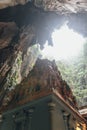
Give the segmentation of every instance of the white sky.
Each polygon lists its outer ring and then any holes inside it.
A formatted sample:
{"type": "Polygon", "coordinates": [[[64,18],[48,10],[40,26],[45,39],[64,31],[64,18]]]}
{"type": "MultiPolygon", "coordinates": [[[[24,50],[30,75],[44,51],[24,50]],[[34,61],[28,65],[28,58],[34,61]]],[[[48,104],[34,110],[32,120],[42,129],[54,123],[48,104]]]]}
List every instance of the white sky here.
{"type": "Polygon", "coordinates": [[[68,27],[66,24],[59,29],[61,30],[56,30],[52,33],[53,45],[54,43],[53,47],[47,45],[47,43],[45,44],[44,49],[42,52],[42,53],[44,56],[45,57],[52,57],[56,60],[67,59],[71,57],[77,56],[82,48],[85,41],[85,39],[79,34],[68,28],[68,27]]]}

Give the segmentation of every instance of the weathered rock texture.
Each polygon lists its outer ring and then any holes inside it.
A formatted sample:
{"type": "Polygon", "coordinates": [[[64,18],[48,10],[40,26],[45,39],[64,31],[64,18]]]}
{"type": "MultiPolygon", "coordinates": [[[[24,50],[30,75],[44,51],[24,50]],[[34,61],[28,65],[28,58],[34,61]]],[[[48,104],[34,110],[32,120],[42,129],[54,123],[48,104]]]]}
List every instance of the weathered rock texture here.
{"type": "Polygon", "coordinates": [[[0,6],[1,10],[3,8],[5,8],[9,6],[14,6],[18,4],[24,4],[28,1],[30,0],[0,0],[0,6]]]}
{"type": "Polygon", "coordinates": [[[24,4],[28,2],[28,1],[32,2],[35,6],[43,9],[46,11],[55,11],[59,13],[61,12],[62,13],[66,13],[75,12],[73,13],[79,12],[85,10],[83,11],[87,11],[87,1],[85,0],[1,0],[0,3],[0,8],[4,8],[10,6],[14,6],[18,4],[24,4]]]}
{"type": "Polygon", "coordinates": [[[52,61],[52,62],[46,59],[42,60],[40,59],[39,58],[36,62],[35,66],[33,68],[30,72],[28,76],[18,85],[15,88],[15,89],[7,91],[2,101],[1,110],[7,109],[17,105],[17,106],[19,105],[23,105],[23,101],[25,103],[27,103],[27,101],[26,99],[30,100],[31,95],[35,95],[34,94],[39,92],[40,91],[46,90],[46,91],[54,89],[55,90],[62,96],[65,101],[66,102],[68,103],[76,109],[77,107],[76,101],[74,96],[73,95],[71,90],[67,83],[63,80],[59,71],[56,66],[55,61],[52,61]]]}
{"type": "MultiPolygon", "coordinates": [[[[45,42],[48,41],[49,45],[52,45],[52,41],[51,34],[54,30],[55,28],[59,28],[58,29],[62,26],[65,21],[68,21],[68,26],[73,29],[80,33],[84,36],[87,36],[87,14],[86,10],[87,2],[84,0],[80,0],[76,1],[72,0],[68,1],[68,0],[26,0],[8,0],[10,1],[5,0],[1,0],[0,3],[0,13],[0,101],[2,100],[8,90],[8,87],[6,85],[9,73],[10,75],[14,63],[16,63],[17,56],[18,56],[20,52],[22,56],[22,62],[26,61],[25,66],[27,62],[27,61],[25,57],[27,54],[28,48],[33,45],[37,43],[39,43],[42,49],[43,47],[45,42]]],[[[21,66],[22,70],[23,68],[23,63],[21,66]]],[[[23,70],[19,71],[23,72],[23,70]]]]}

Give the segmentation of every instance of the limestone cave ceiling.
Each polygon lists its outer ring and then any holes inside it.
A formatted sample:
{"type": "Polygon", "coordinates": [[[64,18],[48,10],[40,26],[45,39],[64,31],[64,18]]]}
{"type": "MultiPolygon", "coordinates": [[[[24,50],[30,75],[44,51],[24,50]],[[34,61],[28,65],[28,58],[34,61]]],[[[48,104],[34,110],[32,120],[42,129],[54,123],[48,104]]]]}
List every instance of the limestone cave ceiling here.
{"type": "Polygon", "coordinates": [[[79,12],[85,10],[83,11],[87,11],[87,1],[85,0],[0,0],[0,8],[5,8],[9,6],[14,6],[20,4],[24,5],[25,4],[29,2],[31,2],[37,7],[42,8],[46,11],[54,11],[63,12],[61,13],[70,12],[68,13],[73,12],[79,12]]]}
{"type": "MultiPolygon", "coordinates": [[[[86,32],[87,22],[87,1],[85,0],[44,0],[4,0],[0,0],[0,36],[0,49],[4,48],[5,47],[10,43],[12,39],[15,40],[19,39],[18,36],[19,32],[20,33],[19,38],[23,30],[24,26],[33,26],[35,35],[34,40],[38,42],[43,45],[44,44],[44,40],[48,40],[51,45],[52,43],[50,35],[52,32],[54,28],[58,27],[58,28],[66,21],[68,21],[68,25],[71,29],[72,28],[78,32],[80,32],[82,35],[87,36],[87,30],[86,32]],[[16,28],[14,29],[13,30],[9,28],[16,28]],[[12,31],[7,31],[10,29],[12,31]],[[11,35],[9,34],[10,32],[11,34],[11,35]],[[5,39],[3,40],[3,37],[5,39]],[[11,27],[14,26],[16,27],[11,27]],[[7,36],[7,41],[6,39],[7,36]],[[16,30],[16,34],[15,32],[16,30]],[[17,35],[17,39],[16,37],[17,35]],[[10,42],[7,42],[8,41],[10,42]]],[[[25,35],[27,36],[27,30],[25,35]]]]}
{"type": "MultiPolygon", "coordinates": [[[[6,44],[2,42],[2,38],[6,39],[6,37],[9,39],[8,37],[10,36],[10,41],[12,40],[12,37],[14,37],[15,33],[14,29],[13,30],[13,32],[7,30],[11,29],[9,28],[15,28],[17,34],[21,33],[20,29],[21,30],[23,30],[24,26],[34,26],[35,31],[34,32],[36,37],[35,38],[37,37],[37,42],[39,42],[39,44],[43,44],[44,41],[41,39],[48,40],[51,44],[51,40],[50,35],[52,32],[54,28],[58,27],[58,28],[66,21],[68,21],[68,25],[71,29],[72,28],[78,32],[80,32],[82,35],[87,36],[87,30],[86,32],[87,22],[87,1],[85,0],[0,0],[0,39],[1,39],[0,46],[0,50],[6,44]],[[9,36],[9,31],[12,34],[10,35],[9,36]],[[15,27],[11,27],[13,26],[13,22],[15,27]],[[39,36],[43,35],[43,38],[39,36]],[[20,32],[17,32],[18,31],[20,32]]],[[[7,44],[6,47],[8,44],[7,42],[7,44]]]]}
{"type": "MultiPolygon", "coordinates": [[[[85,0],[0,0],[0,95],[3,95],[1,90],[7,79],[6,78],[8,74],[11,70],[15,60],[20,50],[22,53],[22,63],[24,60],[24,56],[26,55],[28,47],[29,47],[34,44],[39,43],[41,47],[42,49],[43,47],[43,46],[46,41],[46,39],[51,46],[52,44],[51,34],[55,28],[60,28],[66,20],[67,22],[68,20],[68,26],[76,31],[80,33],[84,36],[87,37],[87,30],[86,32],[87,26],[87,1],[85,0]]],[[[4,96],[0,96],[0,101],[3,97],[4,96]]]]}

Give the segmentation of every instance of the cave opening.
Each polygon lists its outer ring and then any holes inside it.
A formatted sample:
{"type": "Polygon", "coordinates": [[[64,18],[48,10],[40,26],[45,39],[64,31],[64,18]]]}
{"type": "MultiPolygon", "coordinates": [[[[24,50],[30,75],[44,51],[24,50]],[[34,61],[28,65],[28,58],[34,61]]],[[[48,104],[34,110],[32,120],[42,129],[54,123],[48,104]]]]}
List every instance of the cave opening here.
{"type": "MultiPolygon", "coordinates": [[[[55,84],[55,86],[61,84],[61,86],[66,87],[65,93],[61,90],[62,95],[65,94],[67,98],[70,97],[70,100],[73,100],[74,103],[76,103],[74,95],[72,99],[72,93],[69,87],[70,86],[74,94],[77,98],[77,103],[78,101],[79,106],[87,104],[87,46],[87,38],[86,40],[87,34],[87,7],[82,5],[84,4],[80,2],[71,2],[72,0],[67,1],[63,0],[57,1],[59,0],[52,1],[54,0],[49,0],[49,2],[42,0],[29,0],[21,1],[15,0],[11,3],[7,4],[0,9],[0,95],[1,109],[5,108],[15,102],[12,101],[19,102],[23,98],[24,98],[33,92],[39,93],[39,91],[43,90],[43,84],[53,87],[52,85],[55,84]],[[58,76],[60,77],[59,82],[55,82],[58,76]],[[44,56],[46,60],[42,60],[44,56]],[[53,83],[51,85],[51,78],[53,83]],[[48,57],[51,61],[47,60],[48,57]],[[40,60],[37,60],[39,56],[40,60]],[[54,58],[56,62],[56,66],[54,60],[54,58]],[[36,63],[36,69],[34,67],[36,63]],[[62,75],[61,79],[60,71],[62,75]],[[28,81],[30,77],[31,81],[28,81]],[[70,92],[66,92],[67,89],[70,92]],[[53,77],[49,76],[52,74],[53,77]],[[58,69],[58,73],[57,71],[56,67],[58,69]],[[35,80],[32,80],[32,76],[33,78],[35,80]],[[66,79],[67,83],[64,81],[66,79]],[[49,75],[46,74],[49,73],[49,75]],[[46,67],[47,64],[47,69],[46,67]],[[45,74],[44,72],[45,69],[45,74]],[[42,75],[42,80],[41,78],[42,75]],[[42,89],[41,87],[42,84],[42,89]]],[[[85,3],[84,5],[86,5],[86,1],[85,3]]]]}
{"type": "Polygon", "coordinates": [[[82,50],[83,52],[83,47],[86,41],[86,38],[79,33],[68,27],[67,22],[64,23],[66,24],[64,24],[59,28],[61,29],[54,29],[54,32],[51,34],[53,45],[51,46],[48,45],[48,42],[45,43],[44,48],[42,51],[43,58],[44,57],[45,57],[49,59],[55,59],[56,61],[61,60],[68,60],[73,58],[79,56],[79,52],[80,54],[82,50]]]}
{"type": "Polygon", "coordinates": [[[53,33],[51,35],[52,40],[53,44],[54,45],[50,46],[49,45],[47,40],[45,44],[43,50],[41,50],[42,59],[47,58],[45,59],[53,60],[55,59],[57,66],[61,73],[64,80],[66,80],[69,85],[70,85],[73,92],[77,99],[78,103],[79,106],[83,105],[81,104],[85,105],[87,100],[86,101],[87,97],[86,98],[87,89],[86,84],[87,84],[85,76],[86,76],[86,70],[85,72],[86,64],[86,53],[87,37],[84,37],[83,35],[72,28],[71,29],[68,25],[68,22],[66,22],[58,29],[54,29],[53,33]]]}

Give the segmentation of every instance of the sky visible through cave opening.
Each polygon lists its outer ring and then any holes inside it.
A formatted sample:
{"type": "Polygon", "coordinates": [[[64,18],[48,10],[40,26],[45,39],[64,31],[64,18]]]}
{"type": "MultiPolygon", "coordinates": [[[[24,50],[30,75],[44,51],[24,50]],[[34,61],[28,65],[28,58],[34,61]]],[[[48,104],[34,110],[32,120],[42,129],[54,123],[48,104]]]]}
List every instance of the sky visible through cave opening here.
{"type": "Polygon", "coordinates": [[[57,29],[52,33],[53,45],[54,46],[48,46],[48,45],[47,41],[46,43],[43,50],[42,51],[43,58],[47,58],[47,57],[51,59],[60,60],[67,60],[73,57],[73,58],[79,55],[80,52],[83,48],[83,44],[85,43],[85,39],[84,37],[68,27],[67,24],[64,24],[58,31],[57,29]]]}

